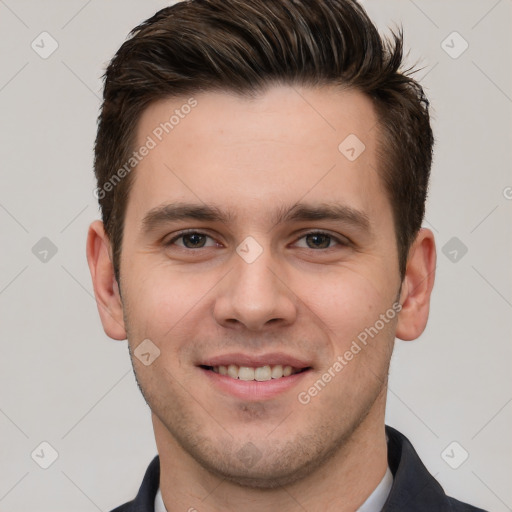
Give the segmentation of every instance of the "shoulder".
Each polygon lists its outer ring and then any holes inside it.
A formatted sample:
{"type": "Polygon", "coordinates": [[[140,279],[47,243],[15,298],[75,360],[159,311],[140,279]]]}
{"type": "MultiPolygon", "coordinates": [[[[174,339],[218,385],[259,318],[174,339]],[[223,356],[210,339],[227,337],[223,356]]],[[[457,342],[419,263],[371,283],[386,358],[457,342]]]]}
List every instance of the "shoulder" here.
{"type": "Polygon", "coordinates": [[[423,464],[411,443],[402,433],[386,425],[386,432],[388,439],[388,463],[394,478],[393,485],[382,512],[394,512],[415,510],[415,512],[430,512],[434,509],[438,512],[485,512],[485,511],[447,496],[443,489],[436,479],[431,475],[423,464]]]}
{"type": "Polygon", "coordinates": [[[153,458],[146,471],[142,482],[136,497],[131,501],[124,504],[112,510],[111,512],[154,512],[154,508],[155,498],[159,487],[160,467],[158,455],[153,458]]]}

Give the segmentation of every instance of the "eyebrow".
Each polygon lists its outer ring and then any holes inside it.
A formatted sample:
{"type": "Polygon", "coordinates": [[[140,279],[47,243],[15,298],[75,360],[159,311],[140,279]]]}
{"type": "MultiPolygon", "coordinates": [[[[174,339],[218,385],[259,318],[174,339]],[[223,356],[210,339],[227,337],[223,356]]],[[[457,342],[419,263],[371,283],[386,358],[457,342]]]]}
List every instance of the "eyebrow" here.
{"type": "Polygon", "coordinates": [[[297,203],[290,208],[283,207],[276,212],[273,218],[275,224],[287,222],[326,220],[331,220],[341,222],[347,224],[364,231],[370,231],[371,225],[368,215],[364,212],[342,204],[336,203],[322,203],[318,205],[310,205],[297,203]]]}
{"type": "MultiPolygon", "coordinates": [[[[367,232],[371,232],[371,224],[368,216],[365,212],[337,203],[323,203],[316,205],[311,205],[298,203],[291,206],[284,206],[276,210],[270,218],[273,227],[279,224],[289,222],[307,221],[330,220],[341,222],[367,232]]],[[[233,211],[224,211],[216,206],[205,204],[183,203],[179,202],[155,207],[147,212],[142,221],[142,228],[144,232],[150,232],[167,223],[186,220],[196,220],[208,222],[219,222],[227,224],[233,221],[237,217],[233,211]]]]}
{"type": "Polygon", "coordinates": [[[188,220],[196,220],[214,222],[221,222],[226,223],[233,220],[233,215],[229,213],[225,213],[215,206],[209,205],[201,205],[190,203],[173,203],[155,207],[147,212],[142,221],[143,231],[149,232],[154,230],[163,224],[177,221],[188,220]]]}

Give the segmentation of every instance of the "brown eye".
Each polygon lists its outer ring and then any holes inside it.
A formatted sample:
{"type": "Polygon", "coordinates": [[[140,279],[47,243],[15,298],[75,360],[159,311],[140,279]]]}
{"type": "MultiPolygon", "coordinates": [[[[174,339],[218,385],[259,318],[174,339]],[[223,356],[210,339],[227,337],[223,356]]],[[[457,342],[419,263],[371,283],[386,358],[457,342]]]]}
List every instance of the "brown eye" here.
{"type": "Polygon", "coordinates": [[[316,231],[306,233],[299,238],[295,245],[303,249],[314,249],[318,250],[327,249],[332,249],[338,245],[340,248],[349,246],[350,242],[342,236],[337,237],[326,232],[316,231]]]}
{"type": "Polygon", "coordinates": [[[305,236],[307,244],[310,248],[317,249],[324,249],[328,248],[332,240],[332,237],[324,233],[312,233],[305,236]]]}
{"type": "Polygon", "coordinates": [[[183,243],[185,247],[190,248],[198,248],[204,247],[206,240],[206,236],[199,233],[192,233],[188,234],[182,235],[183,243]]]}
{"type": "Polygon", "coordinates": [[[210,236],[200,232],[191,231],[187,232],[183,232],[177,235],[164,244],[168,247],[176,246],[187,249],[197,249],[214,246],[217,244],[210,236]]]}

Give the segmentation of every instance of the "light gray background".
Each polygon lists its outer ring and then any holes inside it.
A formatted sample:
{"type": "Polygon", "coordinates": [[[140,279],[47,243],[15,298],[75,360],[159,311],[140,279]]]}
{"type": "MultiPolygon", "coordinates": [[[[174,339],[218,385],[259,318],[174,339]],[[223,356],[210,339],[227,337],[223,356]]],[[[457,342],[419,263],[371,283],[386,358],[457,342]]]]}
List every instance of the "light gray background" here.
{"type": "MultiPolygon", "coordinates": [[[[98,317],[85,256],[85,241],[88,224],[99,215],[93,192],[92,150],[101,95],[101,74],[130,29],[169,3],[163,0],[49,1],[0,0],[0,32],[2,63],[0,71],[1,153],[0,219],[2,238],[0,273],[0,511],[80,512],[110,509],[134,497],[149,461],[156,453],[149,412],[134,382],[126,344],[106,338],[98,317]],[[42,59],[30,46],[43,30],[49,32],[60,46],[48,59],[42,59]],[[45,440],[58,452],[58,459],[47,469],[40,468],[30,455],[45,440]],[[57,254],[42,263],[31,250],[42,237],[47,237],[57,246],[57,254]]],[[[403,22],[411,63],[420,58],[424,69],[418,73],[431,100],[437,141],[426,224],[437,234],[438,266],[429,327],[419,341],[397,344],[392,364],[387,422],[409,436],[429,470],[450,494],[495,512],[512,510],[512,450],[511,315],[512,311],[511,246],[512,195],[511,154],[511,0],[467,1],[364,1],[371,16],[381,27],[403,22]],[[454,263],[441,249],[454,236],[469,250],[454,263]],[[454,30],[468,42],[469,48],[455,60],[445,50],[457,53],[463,43],[454,30]],[[460,461],[465,449],[470,457],[456,470],[446,464],[460,461]],[[452,441],[459,443],[447,459],[440,456],[452,441]]]]}

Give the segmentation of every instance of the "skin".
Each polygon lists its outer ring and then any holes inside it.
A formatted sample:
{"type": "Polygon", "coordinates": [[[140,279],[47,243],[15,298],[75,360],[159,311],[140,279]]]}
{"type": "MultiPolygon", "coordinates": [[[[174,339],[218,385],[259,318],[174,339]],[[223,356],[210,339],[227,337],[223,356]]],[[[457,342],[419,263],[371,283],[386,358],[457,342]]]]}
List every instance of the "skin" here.
{"type": "MultiPolygon", "coordinates": [[[[168,511],[196,509],[202,512],[227,510],[268,511],[352,511],[361,506],[387,471],[387,453],[384,422],[388,369],[395,337],[410,341],[420,336],[427,322],[436,259],[433,232],[421,228],[410,251],[405,278],[400,278],[391,206],[377,172],[377,118],[370,100],[358,92],[325,87],[313,88],[273,86],[252,100],[220,91],[194,95],[198,105],[137,165],[127,207],[118,287],[114,277],[109,240],[100,221],[91,223],[86,249],[99,311],[106,334],[117,340],[128,339],[137,381],[151,410],[161,467],[161,492],[168,511]],[[307,360],[312,368],[293,388],[270,399],[255,401],[238,399],[215,388],[196,365],[202,358],[233,352],[256,354],[281,351],[307,360]],[[308,390],[365,329],[376,322],[398,299],[402,309],[306,406],[297,400],[298,392],[308,390]],[[213,205],[234,215],[224,222],[188,219],[161,223],[148,232],[141,221],[153,208],[179,202],[213,205]],[[345,220],[298,220],[275,223],[274,212],[288,209],[299,202],[314,207],[328,203],[347,206],[364,214],[369,226],[354,225],[345,220]],[[337,148],[349,134],[356,134],[367,149],[352,163],[337,148]],[[132,352],[146,338],[159,348],[161,355],[146,367],[132,352]],[[248,235],[254,238],[262,249],[260,257],[248,264],[235,250],[248,235]],[[250,466],[239,454],[250,445],[258,460],[250,466]],[[166,245],[185,228],[208,236],[180,238],[166,245]],[[323,231],[332,237],[306,237],[311,231],[323,231]]],[[[140,144],[188,98],[176,98],[152,104],[143,114],[136,130],[140,144]]]]}

